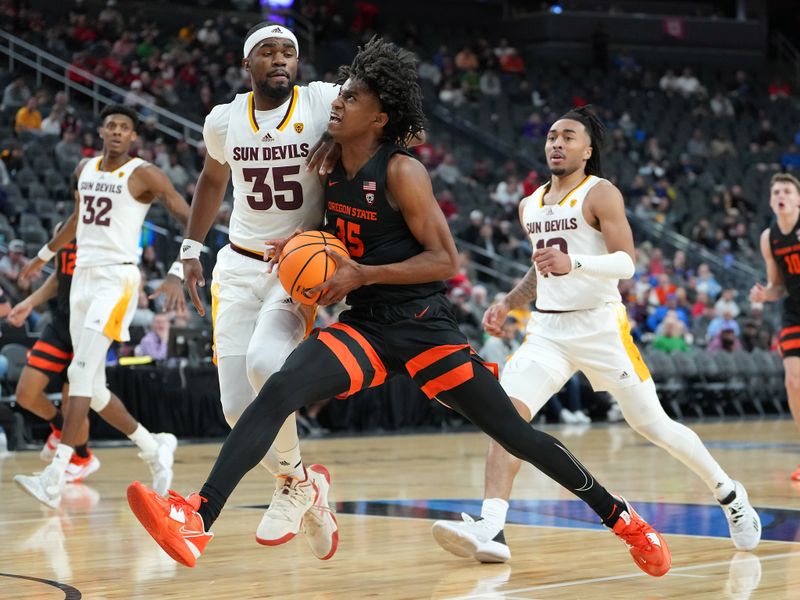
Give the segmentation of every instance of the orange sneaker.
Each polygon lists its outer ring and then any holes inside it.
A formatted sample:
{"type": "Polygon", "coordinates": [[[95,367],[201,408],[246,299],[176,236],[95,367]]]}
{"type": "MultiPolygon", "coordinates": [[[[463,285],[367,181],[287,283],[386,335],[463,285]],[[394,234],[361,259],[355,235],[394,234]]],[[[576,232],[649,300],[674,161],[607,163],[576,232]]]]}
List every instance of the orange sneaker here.
{"type": "Polygon", "coordinates": [[[137,481],[129,486],[127,492],[128,503],[135,516],[151,536],[172,559],[188,567],[193,567],[209,541],[213,538],[213,533],[205,531],[202,518],[197,511],[204,499],[197,494],[192,494],[185,498],[170,489],[167,498],[160,496],[153,490],[137,481]]]}
{"type": "Polygon", "coordinates": [[[792,472],[791,477],[790,477],[792,481],[800,481],[800,466],[799,466],[792,472]]]}
{"type": "Polygon", "coordinates": [[[658,532],[636,513],[627,501],[622,498],[627,510],[623,512],[611,530],[626,544],[637,566],[647,574],[656,577],[664,576],[671,568],[671,554],[666,542],[658,532]]]}

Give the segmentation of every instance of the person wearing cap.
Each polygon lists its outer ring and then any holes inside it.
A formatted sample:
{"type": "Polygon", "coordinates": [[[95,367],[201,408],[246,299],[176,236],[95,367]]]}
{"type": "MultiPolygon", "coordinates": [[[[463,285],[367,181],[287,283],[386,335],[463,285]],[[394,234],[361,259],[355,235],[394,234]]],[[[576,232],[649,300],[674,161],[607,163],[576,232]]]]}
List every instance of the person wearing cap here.
{"type": "Polygon", "coordinates": [[[9,243],[7,255],[0,259],[0,276],[9,289],[13,296],[15,292],[23,293],[30,289],[30,282],[24,280],[20,281],[19,276],[20,272],[27,262],[25,255],[26,248],[23,240],[19,239],[14,239],[9,243]]]}

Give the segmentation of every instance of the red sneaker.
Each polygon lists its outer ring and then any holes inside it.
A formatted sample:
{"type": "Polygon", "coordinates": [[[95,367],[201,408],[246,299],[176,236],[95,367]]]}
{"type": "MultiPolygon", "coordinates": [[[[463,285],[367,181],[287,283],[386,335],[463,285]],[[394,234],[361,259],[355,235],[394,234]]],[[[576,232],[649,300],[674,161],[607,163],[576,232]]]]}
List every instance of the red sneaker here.
{"type": "Polygon", "coordinates": [[[636,513],[627,501],[622,498],[627,510],[623,511],[612,530],[626,545],[637,566],[647,574],[656,577],[664,576],[671,568],[671,554],[666,542],[658,532],[636,513]]]}
{"type": "Polygon", "coordinates": [[[213,538],[213,533],[205,531],[202,518],[197,511],[204,499],[197,494],[192,494],[185,498],[170,489],[167,498],[160,496],[153,490],[137,481],[129,486],[127,492],[128,503],[133,513],[151,536],[172,559],[188,567],[193,567],[209,541],[213,538]]]}
{"type": "Polygon", "coordinates": [[[790,477],[792,481],[800,481],[800,466],[798,466],[792,473],[790,477]]]}
{"type": "Polygon", "coordinates": [[[79,457],[75,452],[67,466],[65,474],[65,483],[77,483],[82,481],[95,472],[100,468],[101,464],[98,458],[89,450],[89,455],[85,458],[79,457]]]}
{"type": "Polygon", "coordinates": [[[47,463],[51,462],[55,454],[56,449],[61,440],[61,431],[57,429],[51,423],[51,432],[48,437],[45,444],[40,452],[40,459],[47,463]]]}

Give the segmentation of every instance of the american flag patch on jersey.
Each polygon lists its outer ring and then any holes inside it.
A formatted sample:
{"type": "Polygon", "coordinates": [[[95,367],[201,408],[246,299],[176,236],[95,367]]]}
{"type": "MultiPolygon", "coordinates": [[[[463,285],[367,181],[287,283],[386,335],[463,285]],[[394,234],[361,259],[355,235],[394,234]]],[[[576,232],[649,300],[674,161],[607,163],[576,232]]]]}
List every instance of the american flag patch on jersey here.
{"type": "Polygon", "coordinates": [[[376,182],[374,181],[364,181],[363,184],[363,190],[366,191],[376,191],[376,182]]]}

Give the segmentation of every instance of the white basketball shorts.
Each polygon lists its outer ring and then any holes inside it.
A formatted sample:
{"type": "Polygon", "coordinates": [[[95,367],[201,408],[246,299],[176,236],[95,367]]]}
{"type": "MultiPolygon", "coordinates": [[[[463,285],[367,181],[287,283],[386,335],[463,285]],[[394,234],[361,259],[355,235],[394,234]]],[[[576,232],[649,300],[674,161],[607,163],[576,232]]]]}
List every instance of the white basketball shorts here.
{"type": "Polygon", "coordinates": [[[509,396],[524,399],[536,385],[529,373],[532,365],[538,365],[550,372],[555,380],[565,382],[578,370],[584,373],[595,391],[604,391],[624,388],[649,379],[651,375],[632,338],[625,308],[621,303],[609,303],[599,308],[561,313],[532,313],[525,340],[518,350],[512,354],[502,373],[501,383],[509,396]]]}
{"type": "Polygon", "coordinates": [[[140,281],[141,276],[138,266],[131,264],[119,264],[93,267],[75,267],[70,295],[70,332],[73,342],[78,339],[83,328],[87,328],[100,332],[112,340],[129,341],[129,326],[137,307],[140,281]]]}

